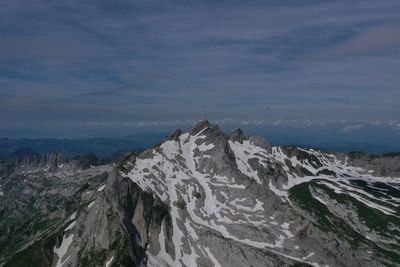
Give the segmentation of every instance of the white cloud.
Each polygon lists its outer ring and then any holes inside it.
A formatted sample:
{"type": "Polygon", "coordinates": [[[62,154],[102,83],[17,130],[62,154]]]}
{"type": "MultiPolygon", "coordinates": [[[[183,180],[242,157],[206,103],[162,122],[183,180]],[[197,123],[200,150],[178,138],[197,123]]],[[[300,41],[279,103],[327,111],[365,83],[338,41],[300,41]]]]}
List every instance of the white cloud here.
{"type": "Polygon", "coordinates": [[[344,133],[350,133],[357,129],[359,129],[363,127],[363,125],[361,124],[356,124],[354,125],[350,125],[343,127],[341,131],[344,133]]]}
{"type": "Polygon", "coordinates": [[[195,121],[194,119],[190,119],[188,120],[183,120],[161,121],[136,121],[114,122],[107,122],[103,121],[97,122],[99,121],[85,122],[79,124],[83,126],[94,127],[113,127],[117,126],[138,128],[155,127],[177,127],[190,125],[194,123],[195,121]]]}

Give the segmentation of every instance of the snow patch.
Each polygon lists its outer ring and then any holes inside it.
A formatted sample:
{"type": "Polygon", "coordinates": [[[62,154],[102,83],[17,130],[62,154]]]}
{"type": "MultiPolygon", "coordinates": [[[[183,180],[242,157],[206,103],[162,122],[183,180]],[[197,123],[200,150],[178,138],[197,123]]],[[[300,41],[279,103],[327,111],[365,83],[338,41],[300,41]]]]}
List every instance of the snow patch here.
{"type": "Polygon", "coordinates": [[[165,141],[160,147],[167,158],[171,159],[174,158],[178,151],[178,149],[177,142],[172,140],[167,140],[169,141],[165,141]]]}
{"type": "Polygon", "coordinates": [[[73,221],[73,222],[69,224],[67,228],[64,230],[67,231],[73,229],[76,224],[76,221],[73,221]]]}
{"type": "Polygon", "coordinates": [[[302,257],[303,260],[305,260],[311,257],[316,253],[312,252],[306,256],[302,257]]]}
{"type": "Polygon", "coordinates": [[[321,203],[327,206],[327,203],[324,201],[319,197],[318,197],[313,194],[312,193],[313,198],[314,198],[320,202],[321,203]]]}
{"type": "Polygon", "coordinates": [[[201,152],[205,152],[209,150],[210,150],[215,147],[215,145],[211,143],[207,145],[205,145],[204,143],[200,145],[199,144],[198,148],[201,152]]]}
{"type": "Polygon", "coordinates": [[[106,262],[105,267],[109,267],[113,261],[114,260],[114,256],[113,256],[106,262]]]}
{"type": "Polygon", "coordinates": [[[69,218],[68,220],[75,220],[77,215],[77,212],[74,212],[69,218]]]}
{"type": "Polygon", "coordinates": [[[66,255],[69,248],[73,241],[73,234],[72,234],[67,238],[64,236],[61,244],[59,248],[54,247],[53,252],[58,255],[58,259],[55,267],[62,267],[68,260],[70,256],[69,254],[69,256],[65,258],[66,255]]]}
{"type": "Polygon", "coordinates": [[[103,185],[96,190],[99,192],[100,192],[104,190],[106,186],[106,184],[103,185]]]}
{"type": "Polygon", "coordinates": [[[89,209],[94,205],[96,201],[92,201],[88,206],[89,209]]]}

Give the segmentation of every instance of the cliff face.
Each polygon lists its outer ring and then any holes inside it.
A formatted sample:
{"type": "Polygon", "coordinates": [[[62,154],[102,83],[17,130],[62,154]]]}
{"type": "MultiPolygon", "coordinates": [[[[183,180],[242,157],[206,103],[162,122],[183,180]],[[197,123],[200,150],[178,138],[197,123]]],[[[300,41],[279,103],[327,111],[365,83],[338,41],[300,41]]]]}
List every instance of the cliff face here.
{"type": "Polygon", "coordinates": [[[136,266],[145,265],[148,259],[146,253],[146,249],[151,251],[158,241],[155,234],[160,228],[161,220],[168,220],[168,207],[152,194],[145,192],[133,182],[118,175],[116,169],[109,172],[107,183],[99,188],[90,198],[89,204],[78,209],[76,218],[71,223],[73,226],[68,236],[74,236],[74,242],[69,246],[68,253],[68,263],[74,266],[102,266],[106,262],[112,262],[116,266],[136,266]]]}
{"type": "Polygon", "coordinates": [[[51,264],[53,253],[53,248],[59,234],[65,226],[66,217],[84,201],[86,192],[97,187],[107,179],[107,172],[112,165],[106,165],[89,168],[83,168],[81,162],[63,158],[59,153],[51,153],[44,155],[30,153],[23,155],[13,156],[0,161],[0,265],[8,263],[6,266],[31,266],[28,262],[34,262],[38,266],[51,264]]]}
{"type": "MultiPolygon", "coordinates": [[[[79,163],[68,160],[61,162],[55,170],[48,167],[47,162],[22,158],[12,162],[13,166],[10,175],[1,179],[1,185],[0,220],[1,240],[0,266],[104,266],[106,262],[112,263],[116,266],[134,266],[146,264],[147,258],[145,250],[149,243],[156,244],[155,238],[150,234],[160,229],[160,222],[168,217],[168,207],[152,194],[145,192],[130,180],[118,175],[118,169],[108,165],[92,167],[87,169],[81,169],[79,163]]],[[[45,157],[53,162],[52,157],[45,157]]]]}

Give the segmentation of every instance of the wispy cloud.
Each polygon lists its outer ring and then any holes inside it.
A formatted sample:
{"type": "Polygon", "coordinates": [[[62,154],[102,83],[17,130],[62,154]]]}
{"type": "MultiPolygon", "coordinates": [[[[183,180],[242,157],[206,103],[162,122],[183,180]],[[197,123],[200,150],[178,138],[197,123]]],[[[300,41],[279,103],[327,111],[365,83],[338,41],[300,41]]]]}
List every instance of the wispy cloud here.
{"type": "MultiPolygon", "coordinates": [[[[387,121],[365,121],[329,120],[296,119],[290,119],[284,118],[277,120],[264,119],[258,120],[243,120],[232,118],[220,118],[222,119],[212,120],[211,123],[216,124],[222,127],[236,128],[237,127],[252,127],[269,128],[274,127],[291,129],[308,128],[332,129],[333,128],[344,134],[351,133],[357,130],[374,128],[379,129],[388,128],[396,131],[400,130],[400,122],[391,120],[387,121]]],[[[177,128],[182,127],[186,128],[191,126],[200,118],[192,118],[184,120],[161,120],[155,121],[151,120],[143,121],[88,121],[79,123],[80,126],[97,128],[108,127],[140,128],[177,128]]]]}
{"type": "Polygon", "coordinates": [[[357,124],[353,125],[348,125],[344,127],[343,127],[341,131],[344,133],[349,133],[354,131],[355,130],[362,128],[364,126],[361,124],[357,124]]]}
{"type": "Polygon", "coordinates": [[[394,25],[389,24],[383,25],[375,26],[365,29],[357,33],[348,40],[321,51],[315,55],[315,59],[333,59],[339,57],[345,57],[364,54],[373,53],[381,53],[387,51],[385,49],[398,48],[400,44],[400,25],[394,25]]]}
{"type": "MultiPolygon", "coordinates": [[[[347,118],[351,121],[397,120],[400,113],[398,85],[400,81],[397,71],[400,67],[399,32],[400,18],[400,3],[395,0],[382,1],[366,0],[362,2],[355,1],[191,1],[184,3],[177,1],[76,1],[17,0],[4,2],[0,11],[0,92],[14,99],[0,106],[0,119],[4,124],[37,127],[39,120],[43,122],[39,127],[54,127],[55,123],[77,124],[81,121],[101,121],[108,123],[123,121],[147,122],[184,121],[200,116],[203,108],[210,119],[228,124],[227,116],[235,119],[231,124],[260,125],[281,121],[280,126],[318,127],[326,122],[347,118]]],[[[162,123],[149,123],[158,126],[162,123]]]]}

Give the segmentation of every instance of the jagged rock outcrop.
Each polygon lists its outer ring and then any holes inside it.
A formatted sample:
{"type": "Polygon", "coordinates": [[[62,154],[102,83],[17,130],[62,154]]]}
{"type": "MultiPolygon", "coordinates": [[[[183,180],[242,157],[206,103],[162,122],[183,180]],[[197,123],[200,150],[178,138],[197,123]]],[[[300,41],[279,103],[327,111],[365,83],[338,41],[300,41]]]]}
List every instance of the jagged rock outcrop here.
{"type": "MultiPolygon", "coordinates": [[[[312,265],[367,265],[372,266],[387,263],[385,258],[376,257],[375,244],[365,237],[367,233],[377,233],[376,229],[363,226],[364,214],[359,213],[358,204],[362,203],[361,208],[370,208],[379,214],[388,207],[395,207],[396,202],[386,203],[381,206],[375,206],[370,203],[371,197],[366,186],[364,194],[358,187],[358,195],[351,195],[355,199],[341,202],[340,195],[357,189],[353,183],[360,178],[369,180],[372,184],[388,180],[371,176],[368,170],[348,165],[333,154],[328,154],[313,150],[306,150],[295,147],[271,147],[264,140],[257,138],[247,138],[240,129],[228,137],[215,126],[206,121],[201,121],[184,133],[170,138],[158,146],[124,162],[121,171],[121,175],[129,178],[143,189],[156,195],[170,207],[173,233],[172,239],[161,230],[156,232],[164,246],[160,246],[160,251],[149,252],[149,260],[153,265],[166,266],[186,265],[259,266],[284,264],[306,263],[312,265]],[[317,214],[313,206],[324,205],[322,196],[329,202],[337,204],[325,208],[324,213],[317,214]],[[244,249],[240,257],[237,256],[236,246],[244,249]],[[351,211],[353,223],[345,218],[349,216],[349,207],[351,211]],[[311,200],[303,198],[308,194],[311,200]],[[358,208],[350,208],[352,204],[358,208]],[[170,249],[172,242],[174,249],[170,249]],[[304,202],[312,204],[308,206],[304,202]]],[[[393,248],[382,243],[378,244],[380,253],[390,254],[393,248]]],[[[391,209],[384,216],[393,221],[393,228],[397,221],[395,210],[391,209]]],[[[388,241],[397,243],[381,231],[378,235],[388,241]]]]}
{"type": "Polygon", "coordinates": [[[27,262],[19,264],[19,252],[32,251],[31,257],[24,260],[38,262],[45,264],[51,264],[52,252],[58,233],[64,226],[64,219],[72,209],[80,205],[83,196],[107,179],[107,172],[112,165],[106,165],[90,168],[82,168],[82,164],[78,160],[68,159],[57,153],[50,153],[43,156],[28,149],[22,153],[18,152],[18,156],[14,154],[7,158],[0,161],[0,266],[8,259],[14,259],[8,266],[26,266],[27,262]]]}

